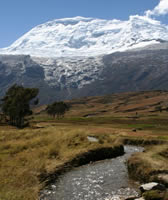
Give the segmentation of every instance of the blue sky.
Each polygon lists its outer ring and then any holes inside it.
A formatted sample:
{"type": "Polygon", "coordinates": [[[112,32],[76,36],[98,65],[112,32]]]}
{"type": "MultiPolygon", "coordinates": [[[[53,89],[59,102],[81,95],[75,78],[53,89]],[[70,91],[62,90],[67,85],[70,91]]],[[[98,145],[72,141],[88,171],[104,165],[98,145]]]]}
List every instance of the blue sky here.
{"type": "MultiPolygon", "coordinates": [[[[8,46],[17,39],[32,28],[37,25],[46,22],[50,20],[59,18],[79,16],[100,18],[107,19],[114,19],[127,20],[130,15],[144,15],[145,10],[153,10],[158,4],[159,0],[6,0],[2,0],[0,3],[0,48],[8,46]]],[[[164,23],[168,23],[168,18],[166,14],[159,19],[164,23]]],[[[160,1],[166,1],[164,0],[160,0],[160,1]]]]}

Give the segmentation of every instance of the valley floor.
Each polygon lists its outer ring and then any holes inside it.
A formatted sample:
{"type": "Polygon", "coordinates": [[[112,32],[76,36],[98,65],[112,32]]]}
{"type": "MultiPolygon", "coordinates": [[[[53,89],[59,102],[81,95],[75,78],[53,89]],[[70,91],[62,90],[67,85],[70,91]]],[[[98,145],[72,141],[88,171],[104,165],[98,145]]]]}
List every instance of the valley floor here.
{"type": "Polygon", "coordinates": [[[136,173],[141,172],[142,177],[147,177],[148,180],[140,179],[140,181],[146,181],[156,178],[157,173],[162,174],[163,172],[168,175],[168,118],[167,105],[168,93],[160,91],[152,92],[129,93],[114,95],[110,95],[103,97],[92,97],[70,101],[71,107],[70,111],[65,116],[65,118],[59,120],[53,119],[46,114],[44,110],[45,106],[35,109],[33,119],[31,119],[30,127],[20,130],[4,124],[0,124],[0,200],[33,200],[38,199],[39,192],[46,184],[49,179],[49,174],[55,173],[59,169],[66,163],[71,161],[77,157],[93,150],[105,148],[114,148],[118,147],[122,144],[128,144],[145,145],[146,152],[137,154],[128,161],[128,166],[136,173]],[[96,141],[89,140],[95,138],[96,141]]]}

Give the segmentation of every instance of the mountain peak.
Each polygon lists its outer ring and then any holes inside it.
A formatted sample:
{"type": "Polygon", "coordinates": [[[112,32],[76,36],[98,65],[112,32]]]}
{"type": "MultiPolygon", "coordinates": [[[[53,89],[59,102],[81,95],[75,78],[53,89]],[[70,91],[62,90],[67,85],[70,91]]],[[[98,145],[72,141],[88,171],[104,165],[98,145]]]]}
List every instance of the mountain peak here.
{"type": "Polygon", "coordinates": [[[95,19],[93,18],[89,18],[78,16],[70,18],[55,19],[40,25],[37,27],[48,26],[53,26],[57,24],[61,24],[66,26],[67,25],[75,25],[80,22],[89,22],[95,19]]]}
{"type": "Polygon", "coordinates": [[[139,22],[143,23],[141,22],[145,23],[148,23],[156,25],[160,25],[160,21],[158,21],[154,19],[150,18],[146,16],[132,15],[134,16],[130,16],[129,19],[129,21],[133,23],[141,23],[139,22]]]}
{"type": "Polygon", "coordinates": [[[107,54],[112,53],[118,51],[124,51],[128,49],[133,48],[144,46],[150,44],[156,43],[160,40],[168,41],[168,27],[155,20],[149,18],[144,16],[137,16],[131,16],[128,21],[113,20],[109,20],[92,18],[87,18],[79,16],[71,18],[56,19],[37,26],[24,35],[16,41],[10,46],[6,48],[0,50],[0,54],[27,54],[38,57],[64,57],[87,56],[95,56],[103,54],[107,54]]]}

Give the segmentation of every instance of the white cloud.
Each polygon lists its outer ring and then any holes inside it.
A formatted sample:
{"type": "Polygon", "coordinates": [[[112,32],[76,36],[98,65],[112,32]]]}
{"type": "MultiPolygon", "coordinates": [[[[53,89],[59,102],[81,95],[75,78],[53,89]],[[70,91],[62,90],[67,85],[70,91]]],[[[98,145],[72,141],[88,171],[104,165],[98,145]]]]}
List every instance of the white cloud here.
{"type": "Polygon", "coordinates": [[[146,16],[150,17],[153,16],[157,16],[164,15],[168,14],[168,0],[160,0],[159,4],[152,10],[149,10],[145,12],[146,16]]]}

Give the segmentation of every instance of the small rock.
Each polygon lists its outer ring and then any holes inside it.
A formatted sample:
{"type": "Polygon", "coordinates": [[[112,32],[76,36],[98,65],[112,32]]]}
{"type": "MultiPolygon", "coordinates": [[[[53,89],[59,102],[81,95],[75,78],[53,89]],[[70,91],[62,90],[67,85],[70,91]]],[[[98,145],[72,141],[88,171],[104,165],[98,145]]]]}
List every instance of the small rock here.
{"type": "Polygon", "coordinates": [[[54,190],[56,187],[56,185],[51,185],[51,186],[54,190]]]}
{"type": "Polygon", "coordinates": [[[88,141],[91,142],[99,142],[99,141],[96,137],[92,136],[87,136],[88,141]]]}
{"type": "Polygon", "coordinates": [[[115,196],[104,199],[107,200],[124,200],[124,198],[120,196],[117,195],[115,196]]]}
{"type": "Polygon", "coordinates": [[[142,197],[138,198],[134,199],[136,200],[146,200],[142,197]]]}
{"type": "Polygon", "coordinates": [[[41,124],[37,124],[33,126],[35,127],[34,128],[38,129],[42,128],[46,128],[45,127],[40,125],[41,124]]]}
{"type": "Polygon", "coordinates": [[[144,184],[140,186],[140,189],[142,193],[147,191],[154,190],[159,190],[164,191],[166,189],[164,185],[154,182],[149,183],[145,184],[144,184]]]}

